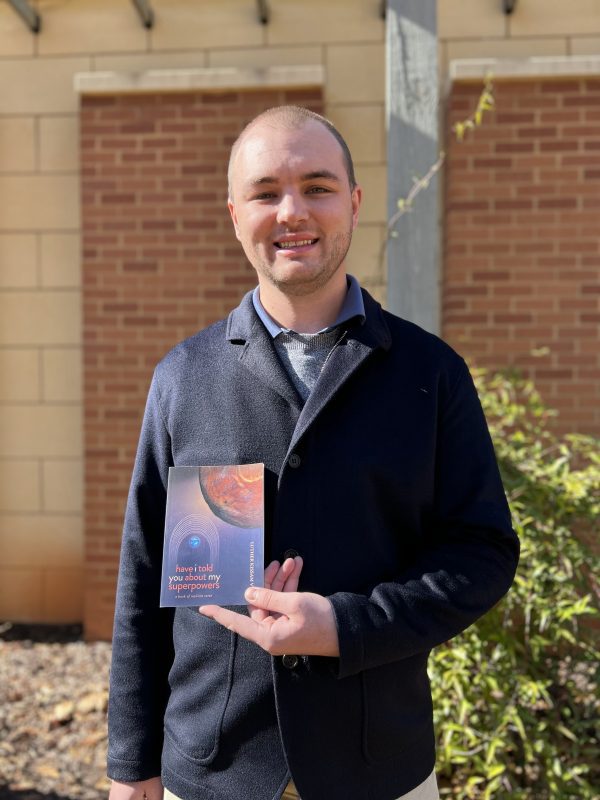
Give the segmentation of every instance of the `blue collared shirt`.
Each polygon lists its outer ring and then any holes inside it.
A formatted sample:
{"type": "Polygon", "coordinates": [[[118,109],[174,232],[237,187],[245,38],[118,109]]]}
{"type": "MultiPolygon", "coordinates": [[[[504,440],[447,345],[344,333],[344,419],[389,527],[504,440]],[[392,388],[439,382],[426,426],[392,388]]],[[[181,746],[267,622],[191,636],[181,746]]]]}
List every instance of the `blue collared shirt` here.
{"type": "MultiPolygon", "coordinates": [[[[324,333],[355,317],[359,318],[362,325],[366,318],[363,298],[359,283],[352,275],[346,275],[347,279],[348,289],[340,312],[333,324],[317,332],[318,333],[324,333]]],[[[287,332],[291,329],[283,328],[273,320],[263,306],[260,300],[259,287],[257,286],[254,291],[252,297],[253,304],[257,314],[273,338],[274,338],[282,332],[287,332]]]]}

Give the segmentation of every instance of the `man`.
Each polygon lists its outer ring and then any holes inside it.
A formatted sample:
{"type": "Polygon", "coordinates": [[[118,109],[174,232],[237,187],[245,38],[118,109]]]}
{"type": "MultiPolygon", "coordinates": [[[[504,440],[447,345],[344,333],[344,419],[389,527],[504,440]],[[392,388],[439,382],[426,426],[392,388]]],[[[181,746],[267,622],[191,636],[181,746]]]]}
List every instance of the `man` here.
{"type": "Polygon", "coordinates": [[[293,778],[302,800],[431,800],[437,796],[431,698],[425,666],[430,649],[462,631],[502,597],[512,582],[519,553],[488,433],[473,384],[462,359],[437,338],[387,313],[345,273],[344,264],[362,199],[345,142],[328,121],[303,109],[284,107],[265,112],[247,126],[231,151],[229,208],[237,237],[258,275],[258,285],[226,319],[177,346],[158,366],[151,386],[126,515],[118,591],[111,679],[109,768],[113,800],[159,800],[164,786],[182,800],[277,800],[293,778]],[[231,464],[265,462],[266,550],[272,560],[266,571],[266,589],[247,590],[248,612],[209,606],[197,609],[157,609],[168,465],[231,464]]]}

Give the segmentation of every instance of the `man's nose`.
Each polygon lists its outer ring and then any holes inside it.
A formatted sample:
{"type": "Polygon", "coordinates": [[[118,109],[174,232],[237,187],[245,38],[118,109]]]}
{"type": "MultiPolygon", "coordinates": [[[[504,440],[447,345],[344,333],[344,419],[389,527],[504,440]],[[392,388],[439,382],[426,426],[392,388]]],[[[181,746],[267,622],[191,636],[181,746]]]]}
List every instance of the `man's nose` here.
{"type": "Polygon", "coordinates": [[[285,192],[281,197],[278,208],[277,215],[277,221],[279,224],[296,225],[300,222],[305,221],[307,217],[307,209],[306,204],[302,195],[295,192],[285,192]]]}

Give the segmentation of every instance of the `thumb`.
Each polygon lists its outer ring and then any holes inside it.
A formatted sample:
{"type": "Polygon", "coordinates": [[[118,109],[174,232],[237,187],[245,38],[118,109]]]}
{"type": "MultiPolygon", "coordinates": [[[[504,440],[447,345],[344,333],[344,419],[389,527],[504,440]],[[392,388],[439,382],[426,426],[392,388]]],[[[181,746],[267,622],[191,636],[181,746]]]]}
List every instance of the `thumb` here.
{"type": "Polygon", "coordinates": [[[258,608],[270,611],[286,614],[290,611],[293,603],[292,598],[295,593],[291,592],[281,592],[263,588],[255,587],[249,587],[245,593],[245,599],[252,605],[258,608]]]}

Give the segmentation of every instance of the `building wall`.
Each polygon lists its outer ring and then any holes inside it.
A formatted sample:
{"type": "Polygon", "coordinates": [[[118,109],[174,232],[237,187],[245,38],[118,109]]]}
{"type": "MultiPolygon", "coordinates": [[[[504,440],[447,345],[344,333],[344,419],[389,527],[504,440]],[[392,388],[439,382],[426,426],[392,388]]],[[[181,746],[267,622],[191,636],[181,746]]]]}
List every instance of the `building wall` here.
{"type": "Polygon", "coordinates": [[[440,48],[440,65],[442,77],[447,75],[449,62],[454,59],[468,59],[490,58],[513,59],[550,56],[595,55],[600,54],[600,11],[597,0],[576,0],[566,3],[561,0],[517,0],[514,12],[510,15],[502,14],[502,0],[438,0],[438,21],[440,48]]]}
{"type": "MultiPolygon", "coordinates": [[[[495,81],[495,112],[487,116],[483,125],[458,143],[449,131],[445,207],[445,262],[443,296],[443,337],[481,366],[495,368],[513,366],[533,378],[546,403],[560,412],[555,427],[565,432],[579,431],[600,436],[600,182],[600,78],[571,77],[495,81]]],[[[449,106],[448,127],[468,116],[477,104],[481,83],[459,82],[454,85],[449,106]]]]}
{"type": "MultiPolygon", "coordinates": [[[[6,2],[0,5],[0,371],[0,616],[21,620],[55,621],[81,620],[83,611],[83,443],[79,117],[80,98],[73,89],[73,76],[82,72],[112,70],[130,72],[152,69],[210,67],[262,67],[274,65],[321,65],[325,68],[324,110],[348,137],[366,199],[348,266],[379,299],[385,298],[385,276],[378,259],[386,218],[384,43],[385,27],[379,15],[380,0],[270,0],[272,19],[266,27],[258,23],[253,0],[152,0],[157,22],[153,30],[144,30],[131,2],[124,0],[38,0],[34,4],[42,16],[43,32],[35,37],[6,2]]],[[[450,58],[599,53],[600,21],[596,0],[519,0],[514,16],[504,17],[499,0],[439,0],[440,72],[444,80],[450,58]]]]}
{"type": "Polygon", "coordinates": [[[493,0],[463,0],[460,15],[455,0],[438,0],[440,74],[447,91],[445,138],[448,155],[444,202],[445,220],[442,301],[442,335],[462,353],[480,365],[495,368],[511,365],[534,379],[546,403],[559,411],[556,429],[600,434],[600,296],[600,241],[596,224],[600,199],[599,166],[600,102],[598,78],[578,76],[515,81],[493,78],[497,110],[485,117],[484,125],[459,144],[450,127],[474,111],[483,81],[449,83],[449,64],[456,59],[500,59],[507,62],[531,58],[600,56],[600,7],[595,0],[517,0],[513,15],[497,13],[502,4],[493,0]]]}

